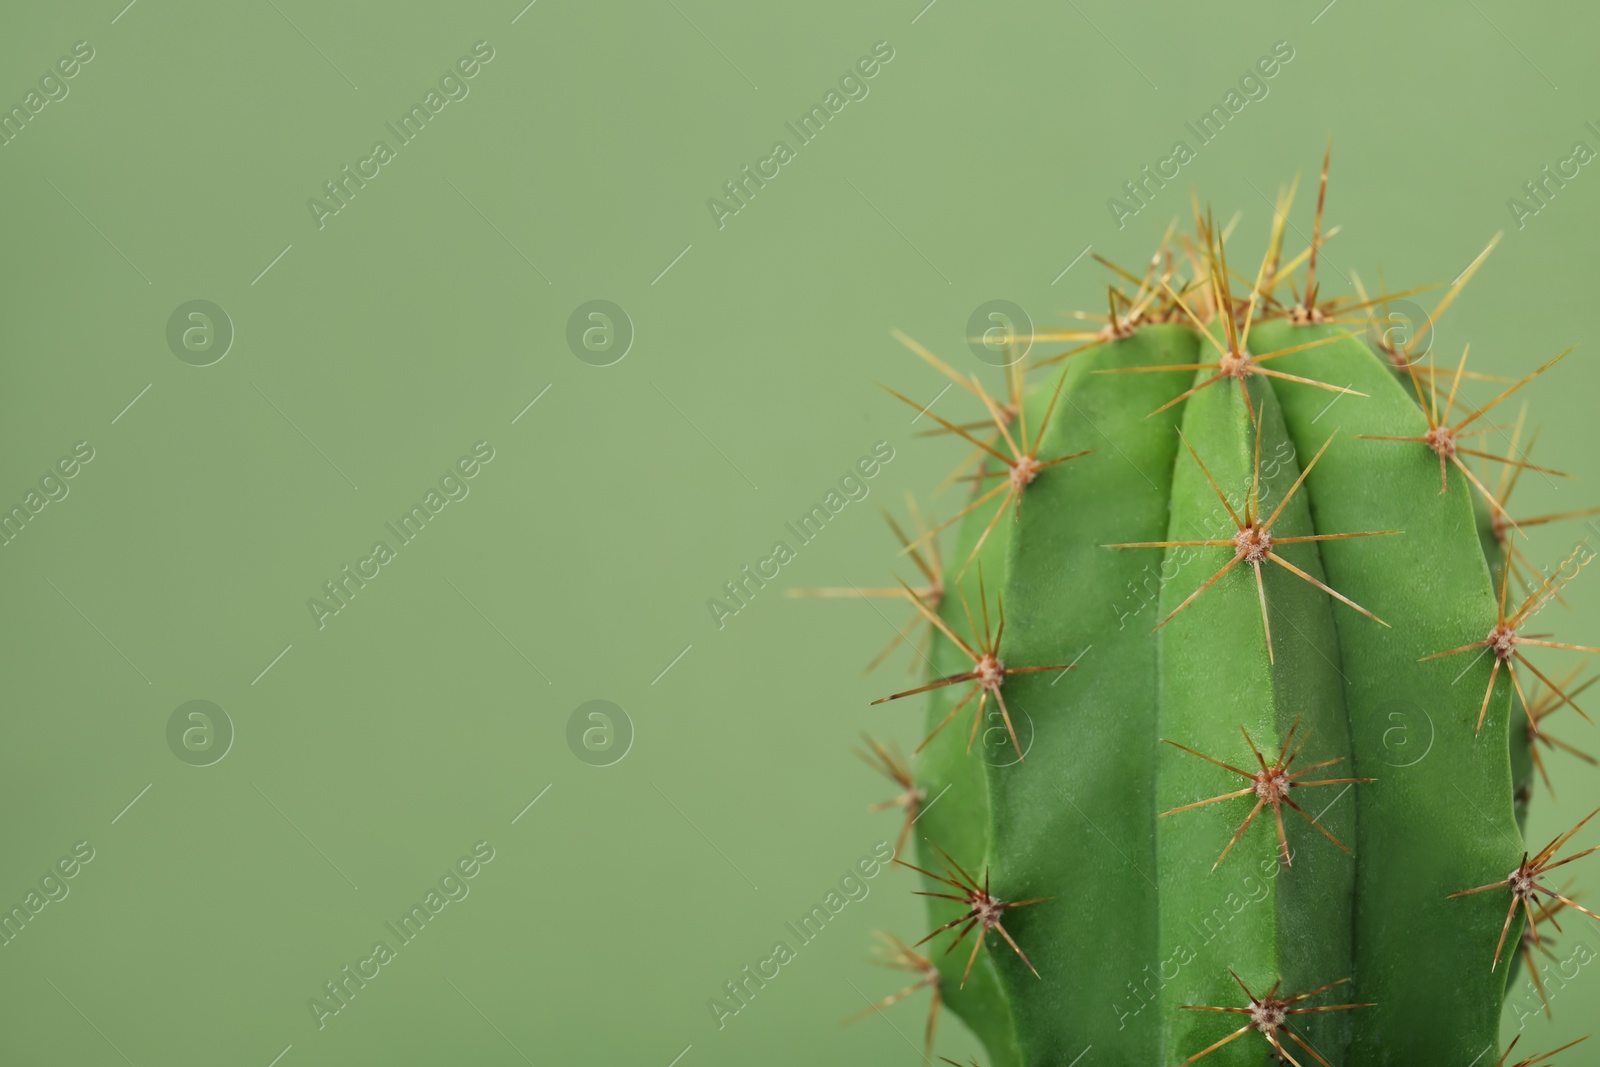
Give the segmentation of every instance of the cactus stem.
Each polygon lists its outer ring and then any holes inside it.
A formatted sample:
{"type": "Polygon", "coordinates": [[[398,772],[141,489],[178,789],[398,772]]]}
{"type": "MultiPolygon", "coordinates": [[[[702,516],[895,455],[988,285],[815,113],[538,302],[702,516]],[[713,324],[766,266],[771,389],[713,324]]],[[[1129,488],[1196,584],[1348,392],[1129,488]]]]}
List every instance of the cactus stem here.
{"type": "MultiPolygon", "coordinates": [[[[927,684],[873,701],[875,705],[948,686],[972,682],[972,687],[916,749],[920,753],[976,694],[979,698],[967,747],[969,753],[990,696],[996,701],[1020,762],[1024,756],[1001,692],[1005,675],[1074,669],[1071,664],[1028,667],[1006,667],[997,654],[1004,628],[1003,600],[997,597],[998,629],[991,631],[981,566],[979,576],[980,598],[984,627],[976,648],[958,636],[930,606],[908,586],[901,584],[921,614],[972,660],[973,670],[943,677],[927,684]]],[[[970,627],[975,635],[979,632],[963,593],[960,599],[970,627]]]]}
{"type": "Polygon", "coordinates": [[[1251,784],[1245,788],[1162,812],[1161,817],[1227,800],[1252,795],[1256,797],[1255,805],[1213,865],[1214,872],[1265,806],[1270,805],[1274,812],[1281,855],[1284,866],[1292,866],[1292,857],[1287,840],[1281,813],[1282,805],[1286,804],[1348,854],[1354,853],[1288,796],[1292,788],[1364,783],[1376,781],[1372,778],[1342,778],[1305,781],[1301,779],[1306,773],[1343,762],[1343,756],[1303,767],[1298,772],[1290,769],[1311,734],[1309,728],[1301,737],[1299,744],[1289,751],[1301,721],[1297,718],[1284,738],[1277,758],[1270,767],[1242,724],[1240,728],[1259,767],[1257,772],[1249,772],[1218,760],[1164,737],[1163,742],[1245,778],[1251,784]]]}
{"type": "MultiPolygon", "coordinates": [[[[898,540],[920,570],[854,596],[904,597],[914,615],[895,642],[921,640],[930,670],[874,704],[927,693],[925,738],[914,756],[868,740],[858,753],[894,784],[862,799],[890,817],[931,915],[916,948],[889,941],[902,976],[847,1010],[883,1011],[928,989],[931,1014],[953,1008],[1001,1067],[1037,1067],[1085,1051],[1118,1063],[1215,1064],[1465,1063],[1525,1067],[1561,1057],[1509,1051],[1494,1061],[1509,984],[1551,1012],[1556,968],[1573,949],[1563,918],[1600,907],[1568,881],[1600,810],[1537,854],[1523,836],[1532,793],[1580,751],[1551,735],[1548,716],[1593,694],[1578,655],[1544,665],[1545,649],[1600,652],[1535,630],[1563,627],[1533,622],[1587,563],[1583,546],[1560,565],[1535,559],[1511,496],[1538,466],[1524,388],[1567,355],[1501,378],[1438,354],[1436,327],[1496,246],[1493,240],[1449,283],[1331,292],[1326,249],[1340,229],[1326,209],[1332,153],[1324,152],[1309,242],[1286,243],[1300,180],[1278,190],[1266,252],[1232,270],[1226,251],[1238,217],[1221,225],[1195,196],[1192,233],[1169,232],[1126,270],[1106,259],[1089,306],[1045,327],[976,320],[967,341],[1001,378],[894,335],[937,374],[895,399],[918,410],[908,433],[950,439],[954,504],[898,540]],[[1300,871],[1216,902],[1221,864],[1300,871]],[[977,729],[1003,717],[1018,759],[973,760],[977,729]],[[1067,694],[1055,685],[1074,664],[1034,667],[1088,645],[1096,657],[1067,694]],[[1330,405],[1349,393],[1336,435],[1408,442],[1331,446],[1330,405]],[[959,523],[960,543],[941,567],[930,561],[933,536],[959,523]],[[1347,856],[1341,860],[1298,828],[1297,816],[1347,856]],[[1215,966],[1192,966],[1196,937],[1209,946],[1215,966]],[[1498,936],[1489,973],[1470,959],[1498,936]],[[1404,774],[1377,772],[1405,744],[1404,774]],[[1466,720],[1481,699],[1476,735],[1445,723],[1466,720]],[[1193,757],[1150,759],[1153,741],[1193,757]],[[1113,1017],[1091,1007],[1122,988],[1113,1017]],[[1225,740],[1229,721],[1239,722],[1246,749],[1225,740]],[[1457,893],[1453,887],[1503,873],[1501,881],[1457,893]],[[1488,826],[1460,811],[1468,791],[1488,826]],[[1397,600],[1392,590],[1414,586],[1428,595],[1397,600]],[[1010,912],[1052,898],[1063,908],[1010,912]],[[1121,876],[1115,853],[1142,877],[1121,876]],[[967,801],[939,805],[952,787],[967,801]],[[1490,700],[1507,716],[1487,723],[1490,700]]],[[[1528,526],[1600,514],[1551,508],[1528,526]]]]}
{"type": "Polygon", "coordinates": [[[963,989],[978,954],[990,930],[998,932],[1035,977],[1040,977],[1037,970],[1003,925],[1003,913],[1007,910],[1049,901],[1052,896],[1012,902],[1003,901],[990,893],[987,870],[981,884],[941,848],[934,846],[948,877],[932,873],[897,858],[895,862],[959,891],[960,895],[914,890],[917,895],[949,900],[968,905],[967,912],[936,929],[916,944],[920,946],[946,930],[961,925],[961,930],[946,949],[947,954],[960,944],[975,927],[979,930],[960,983],[963,989]]]}
{"type": "Polygon", "coordinates": [[[1180,1006],[1185,1010],[1248,1015],[1249,1023],[1183,1062],[1183,1067],[1200,1059],[1253,1030],[1261,1033],[1282,1060],[1299,1067],[1298,1061],[1280,1044],[1279,1035],[1286,1035],[1325,1067],[1332,1067],[1327,1060],[1286,1024],[1288,1016],[1355,1009],[1375,1006],[1368,1002],[1305,1008],[1294,1006],[1351,980],[1345,978],[1308,992],[1285,998],[1278,997],[1279,980],[1260,997],[1255,996],[1235,972],[1230,972],[1250,1002],[1248,1007],[1180,1006]]]}
{"type": "Polygon", "coordinates": [[[1572,708],[1587,721],[1594,722],[1558,684],[1547,678],[1517,647],[1523,645],[1600,654],[1598,648],[1544,640],[1548,635],[1521,635],[1520,627],[1555,597],[1587,564],[1588,558],[1583,559],[1567,574],[1567,567],[1587,545],[1580,544],[1541,585],[1534,589],[1512,615],[1505,614],[1510,567],[1502,566],[1496,623],[1483,640],[1420,658],[1419,663],[1477,649],[1490,649],[1495,659],[1475,732],[1481,732],[1495,681],[1502,666],[1506,669],[1529,717],[1529,722],[1537,727],[1528,699],[1515,670],[1517,662],[1536,676],[1555,697],[1572,708]]]}
{"type": "Polygon", "coordinates": [[[1533,908],[1540,894],[1599,920],[1600,916],[1539,881],[1550,871],[1600,850],[1600,846],[1591,847],[1558,861],[1554,859],[1555,854],[1592,819],[1600,812],[1598,807],[1568,831],[1554,839],[1538,853],[1530,857],[1525,853],[1522,862],[1504,880],[1451,894],[1446,899],[1453,899],[1499,888],[1509,888],[1512,898],[1493,961],[1492,970],[1496,968],[1503,951],[1507,933],[1520,905],[1524,911],[1536,946],[1541,943],[1533,908]]]}
{"type": "Polygon", "coordinates": [[[1570,347],[1504,390],[1484,406],[1474,410],[1454,426],[1449,422],[1467,359],[1469,345],[1464,351],[1441,411],[1438,384],[1430,363],[1429,386],[1425,391],[1415,367],[1408,363],[1407,369],[1418,397],[1423,399],[1422,408],[1430,429],[1423,436],[1361,435],[1363,439],[1421,443],[1435,453],[1439,460],[1442,494],[1448,490],[1448,465],[1454,464],[1479,492],[1495,514],[1510,520],[1504,506],[1470,470],[1460,458],[1462,454],[1557,476],[1570,477],[1563,472],[1535,465],[1515,458],[1461,447],[1459,441],[1467,427],[1510,396],[1549,369],[1571,352],[1570,347]]]}
{"type": "Polygon", "coordinates": [[[1233,508],[1198,454],[1184,437],[1184,443],[1236,526],[1236,534],[1231,538],[1188,541],[1139,542],[1107,545],[1113,548],[1232,547],[1235,556],[1157,624],[1158,631],[1240,562],[1247,562],[1254,567],[1270,661],[1275,662],[1264,585],[1261,573],[1262,562],[1273,562],[1374,621],[1387,626],[1386,622],[1273,551],[1273,544],[1305,543],[1396,534],[1394,530],[1311,535],[1273,539],[1271,528],[1333,440],[1332,434],[1265,522],[1259,520],[1260,438],[1257,434],[1255,445],[1256,452],[1252,485],[1242,519],[1233,508]]]}

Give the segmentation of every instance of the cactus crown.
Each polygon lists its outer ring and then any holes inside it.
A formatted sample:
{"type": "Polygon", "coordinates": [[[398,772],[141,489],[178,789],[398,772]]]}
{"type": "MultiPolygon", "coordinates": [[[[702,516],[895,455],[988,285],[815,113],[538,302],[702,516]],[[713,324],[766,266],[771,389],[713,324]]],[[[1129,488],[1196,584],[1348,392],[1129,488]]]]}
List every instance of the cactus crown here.
{"type": "MultiPolygon", "coordinates": [[[[892,779],[919,862],[903,859],[929,903],[933,932],[912,946],[891,939],[889,963],[919,978],[878,1007],[930,988],[929,1050],[940,1005],[949,1003],[987,1046],[989,1067],[1070,1063],[1092,1045],[1096,1063],[1312,1064],[1470,1063],[1494,1047],[1509,973],[1526,965],[1565,911],[1587,911],[1552,872],[1595,850],[1567,848],[1588,819],[1535,852],[1520,835],[1540,747],[1578,751],[1548,735],[1544,721],[1592,683],[1548,676],[1533,657],[1595,652],[1528,629],[1591,558],[1585,546],[1542,573],[1524,556],[1507,498],[1529,463],[1519,418],[1511,436],[1486,417],[1563,354],[1474,407],[1461,387],[1493,376],[1434,366],[1432,328],[1485,258],[1463,271],[1412,338],[1360,334],[1399,294],[1323,298],[1318,271],[1328,174],[1325,156],[1309,248],[1284,254],[1294,187],[1281,193],[1267,249],[1252,279],[1229,268],[1226,232],[1196,208],[1193,234],[1168,233],[1141,275],[1114,266],[1105,314],[1080,316],[1085,328],[1011,339],[1019,351],[1065,342],[1065,352],[1008,366],[1004,402],[909,338],[902,342],[983,404],[981,424],[932,419],[972,449],[951,480],[972,486],[971,498],[944,522],[894,532],[926,584],[872,591],[909,602],[914,667],[929,679],[874,703],[927,694],[927,734],[910,766],[875,741],[869,759],[892,779]]],[[[1596,513],[1594,509],[1522,520],[1526,526],[1596,513]]]]}

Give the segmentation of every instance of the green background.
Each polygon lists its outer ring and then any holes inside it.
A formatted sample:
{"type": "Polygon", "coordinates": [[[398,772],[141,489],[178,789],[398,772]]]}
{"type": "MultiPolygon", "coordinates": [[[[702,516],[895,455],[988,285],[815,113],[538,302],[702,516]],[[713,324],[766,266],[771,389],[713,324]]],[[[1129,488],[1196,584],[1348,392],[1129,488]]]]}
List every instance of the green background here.
{"type": "MultiPolygon", "coordinates": [[[[875,507],[932,487],[958,450],[924,441],[878,380],[930,400],[944,383],[888,337],[899,326],[968,371],[966,317],[985,299],[1014,300],[1044,326],[1104,304],[1104,274],[1082,250],[1138,265],[1195,188],[1258,249],[1279,183],[1315,174],[1327,136],[1335,140],[1325,294],[1353,270],[1401,286],[1453,278],[1499,229],[1507,236],[1438,332],[1439,354],[1515,375],[1591,334],[1600,180],[1587,167],[1519,230],[1505,203],[1600,119],[1591,46],[1600,17],[1572,4],[1303,2],[1142,7],[1111,2],[749,5],[700,0],[426,4],[113,0],[9,10],[0,39],[0,104],[10,107],[82,39],[96,55],[0,154],[1,503],[9,509],[79,440],[96,455],[0,554],[6,661],[0,776],[0,904],[13,906],[80,840],[96,855],[0,954],[0,1061],[23,1064],[593,1064],[917,1063],[925,996],[845,1029],[838,1022],[899,983],[863,960],[874,929],[919,938],[926,922],[903,871],[884,872],[720,1031],[706,1005],[898,823],[864,809],[888,791],[848,754],[861,728],[916,743],[920,709],[865,705],[901,683],[904,658],[869,679],[859,669],[890,634],[886,618],[862,603],[787,601],[781,587],[884,582],[897,561],[875,507]],[[495,450],[470,487],[320,630],[305,604],[481,440],[495,450]],[[720,630],[705,605],[881,439],[897,456],[833,522],[720,630]],[[1177,139],[1279,40],[1296,55],[1148,207],[1119,230],[1105,201],[1177,139]],[[305,204],[481,40],[495,51],[469,86],[320,230],[305,204]],[[824,131],[720,230],[705,205],[882,40],[895,55],[824,131]],[[306,1004],[483,840],[496,858],[323,1029],[306,1004]],[[567,348],[567,317],[592,298],[624,307],[637,335],[624,360],[595,368],[567,348]],[[167,719],[193,698],[220,704],[237,732],[225,759],[195,768],[168,750],[167,719]],[[214,300],[237,332],[225,359],[196,368],[168,349],[167,319],[190,299],[214,300]],[[597,697],[624,708],[636,735],[620,763],[586,766],[567,745],[568,716],[597,697]]],[[[1595,357],[1587,348],[1529,391],[1543,456],[1580,480],[1525,479],[1513,509],[1525,514],[1592,504],[1595,357]]],[[[1575,1038],[1600,1004],[1600,968],[1589,966],[1554,997],[1555,1023],[1531,1022],[1521,1053],[1575,1038]]],[[[1551,837],[1596,803],[1590,770],[1557,758],[1559,803],[1538,790],[1532,836],[1551,837]]],[[[1583,577],[1550,627],[1579,642],[1600,636],[1592,575],[1583,577]]],[[[1573,526],[1534,534],[1532,558],[1553,562],[1579,535],[1573,526]]],[[[947,1017],[939,1050],[958,1059],[979,1050],[947,1017]]],[[[1558,734],[1593,749],[1592,729],[1572,717],[1558,734]]],[[[948,418],[980,414],[954,391],[939,402],[948,418]]],[[[1566,944],[1600,935],[1574,918],[1566,944]]],[[[1587,1045],[1561,1062],[1600,1063],[1587,1045]]]]}

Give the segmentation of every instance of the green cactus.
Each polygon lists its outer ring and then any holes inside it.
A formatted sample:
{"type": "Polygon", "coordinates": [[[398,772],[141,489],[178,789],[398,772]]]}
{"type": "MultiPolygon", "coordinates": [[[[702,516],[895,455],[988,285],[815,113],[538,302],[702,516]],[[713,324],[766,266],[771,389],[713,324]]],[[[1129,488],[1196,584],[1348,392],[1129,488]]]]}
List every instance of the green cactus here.
{"type": "MultiPolygon", "coordinates": [[[[1203,218],[1181,256],[1164,247],[1131,294],[1114,286],[1106,325],[1073,350],[1042,362],[1031,389],[1014,365],[1007,404],[983,395],[988,431],[933,418],[972,444],[974,499],[956,515],[942,573],[927,564],[937,528],[904,538],[929,584],[899,591],[932,626],[924,685],[884,700],[928,692],[927,738],[908,771],[893,761],[917,844],[913,865],[936,932],[908,959],[988,1048],[987,1067],[1070,1064],[1092,1047],[1094,1064],[1254,1064],[1495,1064],[1501,1008],[1525,923],[1573,907],[1543,872],[1575,852],[1565,837],[1543,852],[1520,837],[1544,716],[1571,702],[1576,674],[1554,681],[1526,655],[1524,626],[1588,561],[1579,551],[1543,576],[1514,561],[1504,505],[1460,457],[1482,451],[1465,436],[1538,370],[1477,408],[1465,404],[1459,370],[1433,370],[1385,335],[1372,347],[1349,327],[1375,300],[1320,301],[1315,277],[1322,199],[1309,251],[1283,260],[1285,201],[1254,285],[1229,271],[1219,231],[1203,218]]],[[[1528,464],[1516,440],[1500,460],[1514,473],[1528,464]]],[[[982,389],[917,349],[972,393],[982,389]]]]}

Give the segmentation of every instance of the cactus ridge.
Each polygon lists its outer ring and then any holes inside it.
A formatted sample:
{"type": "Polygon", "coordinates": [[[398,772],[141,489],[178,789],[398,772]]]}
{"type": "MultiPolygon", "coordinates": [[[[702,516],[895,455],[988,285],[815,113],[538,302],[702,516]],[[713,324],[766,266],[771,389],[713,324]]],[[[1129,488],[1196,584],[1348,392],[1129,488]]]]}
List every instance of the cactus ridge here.
{"type": "Polygon", "coordinates": [[[1274,656],[1262,564],[1270,561],[1380,624],[1389,625],[1372,613],[1290,562],[1274,550],[1274,545],[1304,544],[1330,540],[1390,535],[1401,532],[1393,530],[1274,537],[1274,525],[1334,438],[1330,436],[1271,514],[1263,520],[1260,516],[1260,433],[1255,436],[1255,467],[1243,517],[1235,510],[1200,456],[1185,439],[1185,445],[1236,527],[1232,537],[1217,539],[1121,543],[1107,546],[1113,548],[1168,548],[1223,547],[1234,549],[1234,557],[1157,624],[1158,630],[1240,563],[1248,563],[1254,569],[1269,662],[1274,656]]]}
{"type": "MultiPolygon", "coordinates": [[[[1328,193],[1325,155],[1309,247],[1290,257],[1284,247],[1296,184],[1280,191],[1265,253],[1251,280],[1228,268],[1228,226],[1196,207],[1192,234],[1170,227],[1141,273],[1112,265],[1104,313],[1077,313],[1080,326],[1009,339],[1003,402],[908,336],[895,339],[982,405],[982,420],[960,423],[883,387],[968,448],[946,483],[970,486],[970,497],[946,520],[891,530],[926,585],[798,591],[802,595],[904,598],[912,614],[872,665],[906,642],[928,681],[872,702],[927,695],[926,733],[910,764],[870,737],[863,758],[899,789],[874,810],[904,809],[897,854],[915,837],[918,876],[934,930],[912,947],[890,937],[879,961],[917,977],[862,1015],[930,990],[927,1045],[947,1004],[987,1047],[989,1067],[1067,1064],[1093,1046],[1098,1062],[1256,1066],[1264,1053],[1289,1064],[1364,1065],[1470,1062],[1498,1044],[1498,1019],[1512,969],[1525,967],[1549,1011],[1536,963],[1566,914],[1593,916],[1559,870],[1600,848],[1569,846],[1600,809],[1535,853],[1520,836],[1536,775],[1550,786],[1544,753],[1556,749],[1595,761],[1543,725],[1593,684],[1579,665],[1555,679],[1534,658],[1600,651],[1528,630],[1592,558],[1584,546],[1541,573],[1516,543],[1523,527],[1600,514],[1600,507],[1513,520],[1506,503],[1523,472],[1560,473],[1528,459],[1523,410],[1504,453],[1477,446],[1495,410],[1566,357],[1565,351],[1518,380],[1432,363],[1433,330],[1496,245],[1493,240],[1445,290],[1420,330],[1402,340],[1384,328],[1390,303],[1431,288],[1325,297],[1318,275],[1328,193]],[[1484,381],[1499,391],[1476,407],[1466,395],[1484,381]],[[1067,348],[1031,359],[1033,344],[1067,348]],[[1341,988],[1340,1003],[1308,1003],[1341,988]],[[1245,1015],[1231,1031],[1216,1016],[1245,1015]],[[970,708],[964,730],[944,729],[970,708]]],[[[1512,1065],[1544,1064],[1571,1044],[1512,1065]]]]}
{"type": "Polygon", "coordinates": [[[1574,349],[1568,348],[1504,390],[1485,405],[1466,412],[1458,422],[1450,424],[1470,347],[1465,348],[1444,404],[1440,407],[1436,389],[1423,390],[1414,362],[1407,362],[1406,367],[1427,419],[1427,431],[1419,436],[1389,435],[1361,435],[1363,439],[1422,444],[1438,457],[1442,495],[1448,491],[1448,469],[1452,464],[1476,488],[1495,515],[1503,521],[1510,521],[1502,502],[1494,495],[1460,458],[1463,454],[1503,464],[1515,469],[1530,469],[1561,477],[1571,477],[1563,472],[1531,464],[1525,460],[1464,447],[1463,439],[1492,432],[1496,427],[1484,426],[1472,431],[1467,428],[1499,404],[1564,359],[1574,349]]]}

